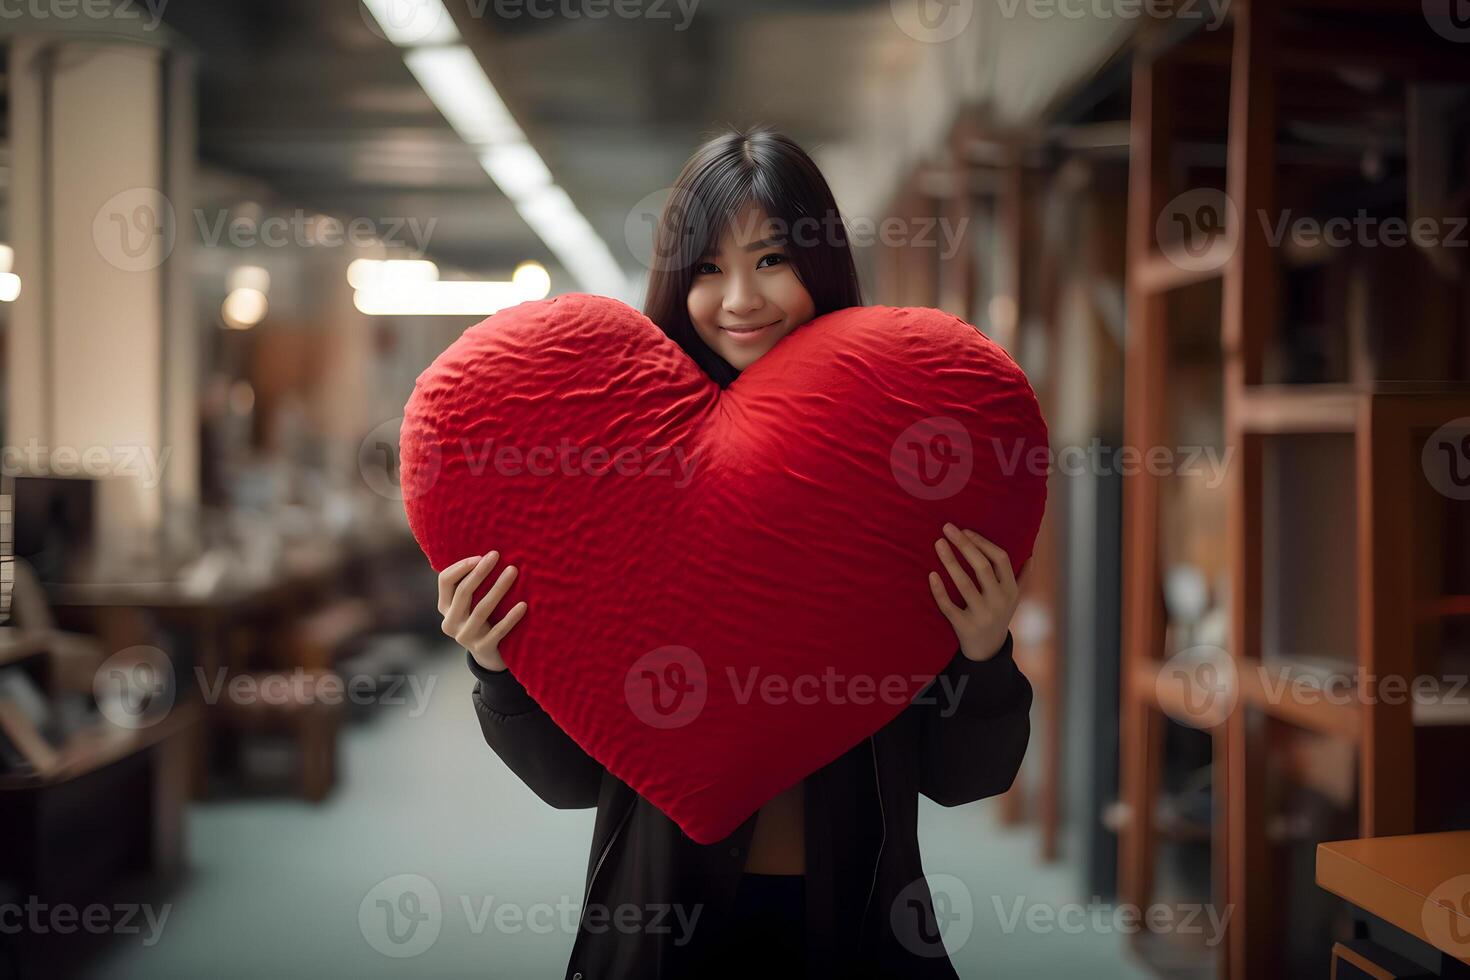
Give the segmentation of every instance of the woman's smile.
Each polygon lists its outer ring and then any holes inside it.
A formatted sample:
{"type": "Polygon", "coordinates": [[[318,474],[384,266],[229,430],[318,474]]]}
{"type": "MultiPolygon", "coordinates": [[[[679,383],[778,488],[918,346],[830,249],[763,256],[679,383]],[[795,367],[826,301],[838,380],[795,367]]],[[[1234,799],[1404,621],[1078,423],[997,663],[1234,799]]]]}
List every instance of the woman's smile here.
{"type": "Polygon", "coordinates": [[[722,326],[721,330],[725,332],[736,342],[744,343],[764,338],[769,329],[779,325],[784,318],[779,318],[769,323],[749,325],[734,325],[722,326]]]}

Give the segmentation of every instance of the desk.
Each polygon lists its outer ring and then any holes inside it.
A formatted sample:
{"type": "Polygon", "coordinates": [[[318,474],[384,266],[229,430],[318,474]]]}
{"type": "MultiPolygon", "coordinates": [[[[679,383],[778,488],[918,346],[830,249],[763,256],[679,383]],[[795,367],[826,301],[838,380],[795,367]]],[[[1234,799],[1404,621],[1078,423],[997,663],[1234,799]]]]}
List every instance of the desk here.
{"type": "Polygon", "coordinates": [[[108,878],[144,870],[169,875],[181,869],[184,851],[184,806],[190,769],[197,764],[195,732],[201,713],[197,702],[180,703],[160,722],[144,729],[126,730],[105,723],[73,734],[57,751],[57,764],[44,773],[0,775],[0,877],[16,880],[25,894],[86,897],[98,894],[108,878]]]}
{"type": "Polygon", "coordinates": [[[273,576],[256,580],[228,580],[206,595],[186,592],[177,581],[121,581],[48,583],[45,591],[53,609],[77,616],[95,616],[118,610],[140,610],[185,631],[195,643],[194,664],[211,679],[222,666],[239,671],[245,664],[230,663],[224,635],[234,624],[254,618],[282,619],[314,603],[315,599],[347,578],[366,562],[408,560],[418,551],[412,535],[387,529],[335,541],[318,542],[289,552],[273,576]]]}
{"type": "MultiPolygon", "coordinates": [[[[183,639],[171,653],[178,698],[185,699],[197,681],[202,696],[226,678],[260,668],[252,654],[266,649],[281,657],[280,631],[325,603],[333,594],[354,590],[370,565],[410,562],[416,554],[428,569],[412,535],[394,528],[380,528],[340,539],[311,541],[287,550],[273,575],[259,579],[228,579],[207,594],[190,593],[175,580],[49,583],[46,590],[53,609],[79,627],[106,636],[105,619],[132,610],[180,632],[183,639]]],[[[209,759],[234,744],[221,736],[220,722],[229,719],[215,710],[219,705],[207,702],[198,737],[207,761],[195,771],[194,796],[207,796],[209,759]]],[[[330,668],[330,663],[276,663],[274,667],[330,668]]]]}
{"type": "Polygon", "coordinates": [[[28,631],[8,626],[0,628],[0,666],[44,652],[48,649],[45,637],[41,631],[28,631]]]}
{"type": "Polygon", "coordinates": [[[1316,880],[1318,885],[1407,933],[1460,964],[1470,964],[1470,830],[1442,833],[1383,837],[1320,843],[1316,854],[1316,880]]]}

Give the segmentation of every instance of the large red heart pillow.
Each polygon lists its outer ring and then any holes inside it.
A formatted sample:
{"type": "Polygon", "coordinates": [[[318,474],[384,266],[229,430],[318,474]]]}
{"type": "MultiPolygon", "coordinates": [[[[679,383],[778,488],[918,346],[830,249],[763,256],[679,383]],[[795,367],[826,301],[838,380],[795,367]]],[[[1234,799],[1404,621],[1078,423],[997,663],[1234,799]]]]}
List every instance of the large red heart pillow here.
{"type": "MultiPolygon", "coordinates": [[[[1049,454],[1045,424],[1025,375],[1003,349],[953,314],[925,308],[855,307],[822,315],[793,330],[723,391],[649,319],[618,300],[576,293],[510,307],[469,328],[418,376],[400,428],[401,485],[411,530],[436,572],[465,556],[496,550],[520,572],[495,617],[525,598],[529,607],[500,650],[510,671],[562,729],[613,774],[657,806],[699,844],[722,840],[769,799],[850,749],[894,718],[957,653],[958,639],[929,592],[927,573],[939,571],[956,603],[964,604],[932,548],[946,521],[977,531],[1006,549],[1018,574],[1029,558],[1044,508],[1049,454]]],[[[474,595],[477,602],[500,572],[497,568],[474,595]]]]}

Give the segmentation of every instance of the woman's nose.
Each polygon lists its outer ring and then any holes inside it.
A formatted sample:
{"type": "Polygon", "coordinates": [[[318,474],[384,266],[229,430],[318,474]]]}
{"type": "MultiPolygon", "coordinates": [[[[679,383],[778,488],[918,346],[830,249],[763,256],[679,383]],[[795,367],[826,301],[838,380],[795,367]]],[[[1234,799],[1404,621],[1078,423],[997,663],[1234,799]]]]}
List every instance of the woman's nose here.
{"type": "Polygon", "coordinates": [[[726,311],[733,315],[742,315],[760,308],[764,302],[762,295],[748,283],[741,281],[737,278],[730,286],[725,293],[723,305],[726,311]]]}

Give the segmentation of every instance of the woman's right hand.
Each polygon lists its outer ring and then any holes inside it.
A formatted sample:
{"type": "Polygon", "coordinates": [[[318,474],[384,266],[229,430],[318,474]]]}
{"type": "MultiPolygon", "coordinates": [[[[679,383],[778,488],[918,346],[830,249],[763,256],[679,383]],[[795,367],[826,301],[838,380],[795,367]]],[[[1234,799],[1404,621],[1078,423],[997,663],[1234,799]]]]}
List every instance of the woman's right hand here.
{"type": "Polygon", "coordinates": [[[507,669],[497,647],[528,609],[525,601],[518,602],[495,624],[489,622],[490,614],[508,591],[518,572],[514,565],[507,566],[489,590],[471,610],[470,602],[474,593],[500,558],[497,550],[482,556],[470,556],[446,567],[438,575],[438,609],[443,617],[442,631],[469,651],[479,665],[487,670],[500,671],[507,669]]]}

